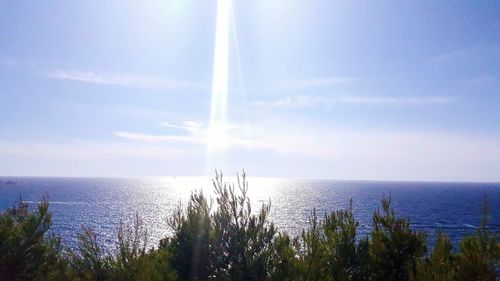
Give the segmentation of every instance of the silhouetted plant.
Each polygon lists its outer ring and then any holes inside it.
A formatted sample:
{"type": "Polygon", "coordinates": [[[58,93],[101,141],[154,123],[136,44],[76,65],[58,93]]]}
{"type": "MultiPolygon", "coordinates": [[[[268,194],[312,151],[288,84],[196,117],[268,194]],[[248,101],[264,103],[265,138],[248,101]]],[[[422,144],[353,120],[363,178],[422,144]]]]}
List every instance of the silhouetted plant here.
{"type": "Polygon", "coordinates": [[[107,255],[99,245],[97,240],[97,236],[90,227],[82,227],[82,232],[77,236],[78,243],[76,251],[69,250],[71,270],[72,269],[71,275],[79,280],[91,280],[102,281],[109,280],[110,276],[110,265],[111,259],[109,255],[107,255]]]}
{"type": "Polygon", "coordinates": [[[299,252],[301,263],[300,269],[303,280],[324,280],[326,272],[326,267],[324,266],[326,259],[325,260],[324,246],[322,242],[324,238],[321,223],[316,213],[315,209],[312,210],[309,220],[309,228],[302,231],[301,238],[302,245],[299,252]]]}
{"type": "Polygon", "coordinates": [[[197,193],[193,193],[185,211],[179,206],[177,210],[169,221],[169,225],[174,232],[172,238],[163,241],[164,246],[172,255],[172,268],[177,271],[180,280],[207,280],[213,273],[213,266],[211,262],[211,251],[210,232],[213,232],[211,223],[210,214],[211,207],[207,200],[201,191],[197,193]]]}
{"type": "Polygon", "coordinates": [[[148,281],[165,280],[163,281],[177,280],[176,275],[172,269],[170,260],[171,260],[169,252],[163,249],[147,251],[147,244],[148,238],[147,233],[143,226],[142,221],[136,213],[131,226],[127,226],[121,223],[118,229],[116,249],[113,254],[105,252],[99,244],[95,233],[89,227],[82,227],[82,231],[78,236],[78,245],[76,250],[68,250],[69,264],[65,278],[57,280],[99,280],[122,281],[140,280],[148,281]]]}
{"type": "Polygon", "coordinates": [[[297,238],[278,232],[268,218],[271,204],[263,204],[259,212],[253,213],[247,193],[248,187],[245,174],[238,176],[238,186],[224,183],[222,173],[216,173],[213,183],[216,197],[215,209],[201,191],[192,194],[185,209],[180,205],[168,221],[173,234],[161,240],[158,248],[147,249],[148,235],[137,213],[131,226],[119,224],[115,251],[105,252],[91,228],[83,227],[77,238],[78,242],[76,249],[63,251],[59,237],[48,234],[51,223],[47,197],[43,197],[36,210],[30,210],[28,204],[20,201],[0,214],[0,280],[35,280],[112,281],[235,280],[247,281],[256,280],[351,281],[365,280],[374,281],[398,280],[427,281],[491,281],[495,280],[495,267],[500,258],[500,248],[497,235],[490,232],[488,225],[488,206],[485,200],[481,225],[474,236],[465,237],[461,242],[458,252],[454,252],[447,236],[439,231],[434,247],[428,256],[424,256],[426,249],[426,233],[413,231],[407,219],[396,217],[389,198],[382,198],[381,207],[374,212],[372,230],[365,238],[359,240],[356,235],[358,223],[354,218],[351,200],[348,208],[331,212],[319,219],[314,208],[310,216],[309,225],[297,238]]]}
{"type": "Polygon", "coordinates": [[[237,175],[238,183],[238,193],[234,186],[223,182],[223,177],[222,173],[217,173],[213,183],[216,195],[217,209],[212,216],[214,233],[214,245],[213,250],[216,258],[215,267],[215,279],[220,280],[241,280],[245,281],[254,280],[263,280],[269,277],[270,269],[269,267],[272,248],[272,243],[276,232],[274,224],[268,222],[267,218],[270,210],[270,204],[262,204],[260,211],[256,216],[252,214],[250,201],[247,195],[248,185],[244,171],[241,177],[237,175]]]}
{"type": "Polygon", "coordinates": [[[326,259],[325,264],[328,275],[337,281],[358,280],[363,279],[361,266],[356,239],[356,232],[358,224],[354,218],[352,204],[352,198],[349,203],[349,208],[332,212],[325,216],[322,226],[324,233],[325,255],[326,259]]]}
{"type": "Polygon", "coordinates": [[[458,260],[457,271],[457,280],[495,280],[495,266],[500,262],[500,245],[498,242],[498,237],[491,233],[490,232],[488,227],[489,219],[489,209],[486,196],[483,203],[483,209],[480,227],[478,229],[474,236],[465,237],[460,244],[460,251],[457,256],[458,260]]]}
{"type": "Polygon", "coordinates": [[[126,226],[122,223],[120,223],[117,238],[118,238],[115,259],[113,259],[111,265],[113,269],[113,279],[118,280],[147,280],[151,275],[153,270],[146,261],[150,262],[145,257],[147,253],[146,249],[148,240],[147,231],[143,228],[143,223],[138,214],[136,212],[132,226],[126,226]]]}
{"type": "Polygon", "coordinates": [[[309,222],[309,228],[303,230],[301,237],[301,244],[298,251],[300,259],[299,268],[300,276],[300,280],[366,280],[364,273],[366,264],[362,263],[364,255],[362,249],[356,239],[356,229],[358,224],[354,218],[351,199],[348,209],[334,211],[325,215],[323,221],[319,220],[315,210],[312,211],[309,222]]]}
{"type": "Polygon", "coordinates": [[[369,264],[370,280],[393,281],[404,281],[409,279],[409,274],[414,273],[416,263],[424,254],[426,250],[426,234],[423,232],[415,232],[410,227],[409,220],[402,218],[396,218],[394,211],[391,206],[391,197],[382,199],[381,204],[382,209],[377,209],[373,215],[373,224],[369,239],[369,264]]]}
{"type": "Polygon", "coordinates": [[[435,245],[430,255],[427,257],[417,262],[416,269],[411,275],[411,280],[418,281],[450,281],[457,280],[456,265],[457,267],[456,258],[452,252],[452,246],[448,237],[443,232],[438,232],[435,245]]]}
{"type": "Polygon", "coordinates": [[[299,277],[301,274],[299,265],[300,261],[297,254],[298,250],[300,246],[299,242],[297,238],[293,239],[287,234],[278,233],[273,242],[273,248],[271,252],[270,261],[270,271],[271,280],[277,280],[275,281],[285,280],[283,281],[292,280],[299,280],[299,277]]]}
{"type": "Polygon", "coordinates": [[[46,235],[51,225],[51,215],[48,211],[48,196],[43,196],[34,212],[29,210],[29,205],[20,199],[13,207],[2,212],[0,216],[0,280],[50,280],[56,276],[60,267],[59,260],[61,252],[61,246],[60,239],[52,235],[46,235]]]}

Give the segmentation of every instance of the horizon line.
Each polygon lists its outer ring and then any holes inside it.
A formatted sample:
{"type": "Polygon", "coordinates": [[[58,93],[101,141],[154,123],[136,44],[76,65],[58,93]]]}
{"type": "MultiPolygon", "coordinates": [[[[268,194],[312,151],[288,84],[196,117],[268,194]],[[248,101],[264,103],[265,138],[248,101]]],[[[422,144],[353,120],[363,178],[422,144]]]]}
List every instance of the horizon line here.
{"type": "MultiPolygon", "coordinates": [[[[355,182],[395,182],[418,183],[467,183],[476,184],[480,183],[489,184],[500,184],[500,180],[461,180],[429,179],[363,179],[341,178],[325,178],[315,177],[271,176],[247,176],[247,179],[255,178],[278,179],[298,180],[321,181],[355,182]]],[[[0,178],[63,178],[67,179],[70,178],[93,179],[132,179],[177,178],[205,178],[210,179],[215,176],[199,175],[191,175],[193,176],[183,175],[179,176],[173,175],[160,175],[138,176],[127,176],[111,175],[107,176],[77,175],[0,175],[0,178]]],[[[232,175],[224,174],[224,178],[235,178],[237,174],[232,175]]],[[[236,173],[239,175],[242,173],[236,173]]]]}

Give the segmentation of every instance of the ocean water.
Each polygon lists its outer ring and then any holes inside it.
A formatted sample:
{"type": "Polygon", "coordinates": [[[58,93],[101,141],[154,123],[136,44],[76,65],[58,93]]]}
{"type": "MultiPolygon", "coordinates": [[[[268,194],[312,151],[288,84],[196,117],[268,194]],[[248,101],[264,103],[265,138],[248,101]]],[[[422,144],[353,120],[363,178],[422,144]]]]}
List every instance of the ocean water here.
{"type": "MultiPolygon", "coordinates": [[[[380,198],[391,195],[393,206],[397,215],[409,218],[413,229],[427,231],[429,235],[429,244],[433,242],[434,233],[438,230],[446,232],[455,244],[464,236],[473,233],[478,226],[480,221],[483,197],[487,196],[490,209],[490,227],[493,232],[500,234],[500,183],[459,183],[413,182],[338,181],[320,180],[295,180],[272,178],[248,178],[249,192],[253,210],[257,211],[262,203],[272,202],[270,218],[280,230],[296,235],[307,225],[311,211],[315,208],[320,216],[326,212],[347,207],[351,197],[353,201],[354,214],[359,223],[359,233],[364,236],[370,229],[373,211],[380,205],[380,198]]],[[[30,177],[0,177],[0,210],[10,207],[20,198],[36,207],[36,202],[45,194],[49,196],[50,210],[53,215],[53,232],[62,236],[65,245],[74,248],[76,244],[76,236],[83,225],[92,227],[98,235],[98,239],[109,249],[113,247],[119,222],[129,223],[137,212],[148,230],[150,246],[155,246],[160,239],[171,233],[166,220],[179,204],[186,203],[192,191],[202,189],[206,195],[213,196],[213,190],[210,177],[181,178],[52,178],[30,177]],[[5,181],[13,181],[18,184],[6,184],[5,181]]],[[[235,178],[226,178],[227,181],[236,183],[235,178]]]]}

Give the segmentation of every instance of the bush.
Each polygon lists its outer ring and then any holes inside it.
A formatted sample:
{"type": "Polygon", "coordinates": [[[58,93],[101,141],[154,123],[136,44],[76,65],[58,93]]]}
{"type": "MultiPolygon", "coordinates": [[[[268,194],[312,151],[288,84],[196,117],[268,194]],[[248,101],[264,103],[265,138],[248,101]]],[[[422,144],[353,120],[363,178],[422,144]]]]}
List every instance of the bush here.
{"type": "Polygon", "coordinates": [[[373,215],[373,224],[371,233],[368,242],[368,257],[370,277],[371,280],[391,281],[404,281],[409,279],[409,275],[415,271],[416,262],[423,256],[426,251],[426,234],[422,232],[416,232],[411,229],[408,219],[396,218],[394,211],[391,207],[391,197],[383,198],[381,202],[381,209],[377,209],[373,215]]]}
{"type": "Polygon", "coordinates": [[[358,246],[356,242],[356,232],[358,224],[355,220],[353,215],[352,200],[350,200],[349,208],[345,210],[338,210],[326,215],[323,224],[323,228],[325,240],[326,260],[326,268],[328,273],[335,281],[358,280],[364,279],[361,261],[358,246]]]}
{"type": "Polygon", "coordinates": [[[192,195],[185,212],[180,205],[173,217],[169,220],[169,224],[174,232],[173,237],[162,242],[164,248],[172,254],[172,267],[178,274],[180,280],[207,280],[214,272],[214,267],[211,261],[215,258],[212,253],[211,248],[213,248],[213,241],[210,241],[210,234],[214,232],[210,217],[210,206],[207,200],[201,191],[192,195]]]}
{"type": "Polygon", "coordinates": [[[68,250],[71,270],[70,275],[77,280],[91,280],[102,281],[110,279],[110,257],[106,256],[102,249],[97,242],[97,235],[88,227],[82,227],[82,231],[78,236],[78,245],[76,251],[68,250]]]}
{"type": "Polygon", "coordinates": [[[269,275],[269,260],[271,253],[273,239],[276,232],[273,225],[267,222],[267,217],[269,210],[269,205],[263,205],[258,215],[252,215],[250,202],[247,193],[248,185],[244,174],[238,178],[238,190],[232,185],[224,184],[222,174],[217,174],[213,182],[217,198],[217,209],[211,214],[211,206],[201,191],[192,195],[185,211],[179,208],[169,223],[174,232],[172,238],[163,240],[162,244],[172,255],[172,266],[179,275],[179,280],[206,280],[210,279],[223,280],[262,280],[269,275]]]}
{"type": "Polygon", "coordinates": [[[235,191],[235,186],[224,183],[222,174],[217,174],[213,182],[217,197],[216,199],[218,207],[212,216],[215,244],[213,248],[217,256],[216,280],[242,280],[246,281],[255,280],[262,280],[268,277],[270,271],[269,264],[274,236],[276,232],[274,225],[266,220],[270,210],[270,204],[263,204],[258,215],[252,215],[250,200],[247,195],[248,187],[245,173],[238,177],[238,189],[239,193],[235,191]]]}
{"type": "Polygon", "coordinates": [[[450,241],[444,233],[438,232],[435,247],[426,255],[426,233],[413,231],[408,220],[396,216],[389,198],[382,198],[381,207],[373,213],[373,223],[371,233],[361,239],[356,235],[358,223],[354,217],[351,200],[348,208],[327,213],[321,219],[313,208],[308,226],[299,237],[291,237],[285,233],[280,233],[268,219],[270,204],[263,204],[258,212],[253,213],[247,193],[248,185],[244,172],[235,186],[224,182],[222,174],[217,173],[213,183],[216,196],[214,205],[201,191],[193,192],[185,209],[180,205],[168,221],[173,234],[161,240],[158,248],[147,249],[148,234],[137,213],[131,226],[119,225],[115,250],[106,253],[91,228],[83,227],[79,235],[77,249],[63,249],[59,238],[48,233],[51,223],[47,197],[41,199],[37,209],[30,210],[28,204],[20,201],[0,214],[0,280],[102,280],[119,281],[145,280],[149,281],[192,280],[293,280],[316,281],[378,280],[447,281],[477,280],[486,281],[495,280],[496,268],[500,255],[499,238],[490,232],[488,226],[488,208],[485,200],[481,225],[476,234],[463,239],[457,252],[453,252],[450,241]]]}
{"type": "Polygon", "coordinates": [[[455,257],[452,252],[452,246],[448,237],[443,232],[438,232],[437,235],[436,243],[433,250],[429,256],[417,262],[416,270],[412,275],[412,280],[423,281],[448,281],[457,280],[457,274],[456,270],[457,262],[455,257]]]}
{"type": "Polygon", "coordinates": [[[1,213],[0,218],[0,280],[50,280],[56,277],[61,266],[60,262],[61,248],[60,238],[52,235],[46,235],[51,225],[51,215],[48,211],[48,197],[43,197],[35,211],[30,211],[28,204],[20,200],[12,207],[1,213]]]}
{"type": "Polygon", "coordinates": [[[492,235],[488,228],[488,206],[486,197],[483,203],[483,213],[480,226],[477,232],[474,236],[464,238],[460,244],[460,251],[457,255],[457,280],[495,280],[495,267],[498,263],[500,259],[500,245],[498,242],[498,236],[492,235]]]}
{"type": "Polygon", "coordinates": [[[488,225],[488,206],[486,197],[483,203],[483,213],[480,226],[474,236],[465,237],[461,242],[459,246],[459,252],[455,253],[452,252],[452,246],[448,238],[445,234],[438,232],[436,244],[430,256],[422,260],[418,261],[415,274],[412,279],[420,281],[436,280],[479,281],[494,281],[496,276],[496,267],[500,258],[500,245],[498,242],[498,237],[489,232],[488,225]]]}

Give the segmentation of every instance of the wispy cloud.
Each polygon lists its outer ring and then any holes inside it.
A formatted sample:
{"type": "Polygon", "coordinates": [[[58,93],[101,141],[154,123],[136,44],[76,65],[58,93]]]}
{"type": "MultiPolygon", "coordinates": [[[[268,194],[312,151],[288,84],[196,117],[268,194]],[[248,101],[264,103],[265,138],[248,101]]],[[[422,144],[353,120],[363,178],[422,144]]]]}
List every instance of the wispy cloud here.
{"type": "Polygon", "coordinates": [[[352,82],[358,80],[354,78],[344,77],[327,77],[325,78],[316,78],[293,80],[284,82],[279,85],[267,90],[266,92],[276,92],[292,90],[298,90],[307,88],[320,87],[326,87],[341,84],[352,82]]]}
{"type": "Polygon", "coordinates": [[[8,56],[6,56],[0,59],[1,63],[2,64],[9,67],[19,68],[23,68],[32,70],[36,71],[37,70],[36,65],[32,62],[30,62],[18,60],[8,56]]]}
{"type": "MultiPolygon", "coordinates": [[[[189,136],[167,135],[163,134],[161,135],[137,133],[124,131],[114,131],[112,134],[118,137],[145,143],[167,143],[188,144],[192,144],[206,146],[208,141],[208,139],[205,133],[198,135],[189,136]]],[[[274,145],[270,143],[254,138],[246,136],[242,136],[236,133],[228,134],[224,140],[215,144],[215,148],[219,150],[225,150],[237,148],[250,149],[269,149],[274,150],[274,145]]]]}
{"type": "MultiPolygon", "coordinates": [[[[275,164],[269,165],[261,159],[273,159],[273,163],[278,163],[299,174],[305,173],[310,176],[327,176],[337,178],[393,179],[461,180],[488,179],[498,179],[495,172],[500,166],[500,151],[499,147],[500,139],[486,136],[468,136],[440,133],[365,130],[357,131],[312,126],[308,127],[298,126],[290,127],[282,124],[279,128],[263,125],[259,128],[251,128],[251,135],[243,135],[238,131],[228,133],[225,145],[216,149],[223,149],[233,156],[244,155],[244,150],[251,150],[253,155],[259,155],[259,161],[235,162],[255,171],[263,171],[262,169],[276,170],[275,164]],[[300,166],[287,165],[291,158],[300,160],[300,166]],[[373,165],[373,163],[384,163],[384,165],[373,165]]],[[[118,136],[152,145],[171,147],[176,143],[184,141],[198,146],[198,152],[206,146],[206,139],[203,135],[183,138],[179,138],[167,135],[148,135],[120,132],[118,136]]]]}
{"type": "MultiPolygon", "coordinates": [[[[335,178],[411,180],[484,180],[499,181],[498,172],[500,165],[500,141],[499,137],[460,135],[441,133],[381,131],[373,130],[347,131],[340,129],[309,126],[263,124],[260,129],[251,128],[252,136],[243,136],[236,132],[229,134],[228,147],[234,150],[227,153],[231,161],[231,168],[244,167],[254,175],[291,175],[314,178],[322,177],[335,178]],[[242,149],[253,149],[246,159],[242,149]]],[[[55,143],[12,141],[0,141],[0,169],[5,173],[16,174],[20,171],[34,175],[105,175],[159,175],[183,173],[183,166],[195,167],[201,173],[205,167],[203,149],[204,142],[196,142],[197,147],[176,146],[174,142],[191,141],[193,140],[158,136],[151,137],[147,135],[122,132],[116,135],[135,141],[88,142],[78,141],[55,143]]]]}
{"type": "MultiPolygon", "coordinates": [[[[40,141],[36,142],[28,141],[6,141],[0,140],[0,169],[4,174],[19,175],[46,176],[146,176],[166,175],[164,167],[170,163],[176,163],[191,156],[190,153],[176,147],[155,144],[115,141],[111,142],[99,141],[92,142],[76,140],[60,142],[40,141]]],[[[180,172],[179,165],[171,165],[167,171],[173,174],[180,172]]]]}
{"type": "Polygon", "coordinates": [[[191,89],[200,90],[205,88],[201,83],[186,81],[150,76],[132,74],[116,73],[106,73],[86,71],[65,70],[58,69],[45,72],[46,76],[53,79],[78,81],[86,83],[97,84],[113,85],[127,87],[132,87],[159,90],[184,89],[191,89]]]}
{"type": "Polygon", "coordinates": [[[484,44],[478,44],[474,45],[450,50],[430,57],[425,61],[432,63],[444,63],[460,61],[479,61],[477,60],[486,61],[490,61],[499,58],[498,54],[500,50],[500,47],[496,45],[484,44]]]}
{"type": "Polygon", "coordinates": [[[368,105],[391,106],[416,105],[447,104],[455,101],[457,98],[446,96],[409,97],[376,96],[353,96],[333,97],[329,97],[313,95],[308,96],[304,95],[295,96],[274,100],[259,100],[251,102],[253,105],[259,107],[274,107],[278,108],[309,107],[325,106],[326,107],[338,104],[355,105],[368,105]]]}
{"type": "Polygon", "coordinates": [[[166,128],[172,128],[186,131],[194,134],[195,133],[202,129],[204,126],[203,124],[198,122],[192,121],[183,121],[182,124],[176,124],[168,122],[162,122],[161,121],[160,126],[166,128]]]}
{"type": "Polygon", "coordinates": [[[485,74],[484,74],[472,78],[465,81],[466,84],[473,85],[494,86],[500,84],[500,79],[493,75],[485,74]]]}
{"type": "MultiPolygon", "coordinates": [[[[207,146],[208,142],[209,128],[197,122],[191,121],[185,121],[180,124],[165,122],[161,123],[161,127],[165,127],[179,129],[188,132],[188,135],[168,134],[149,134],[125,131],[113,131],[112,133],[114,136],[130,140],[146,143],[159,143],[182,144],[207,146]]],[[[216,142],[215,149],[221,150],[225,150],[237,148],[250,149],[269,149],[274,150],[275,146],[270,142],[265,141],[260,138],[248,133],[249,129],[247,127],[231,124],[226,124],[226,134],[224,138],[216,142]]]]}
{"type": "Polygon", "coordinates": [[[469,48],[465,48],[463,49],[459,49],[453,50],[443,53],[436,55],[427,59],[428,62],[435,63],[440,63],[452,60],[460,59],[464,58],[469,54],[470,50],[469,48]]]}
{"type": "Polygon", "coordinates": [[[22,142],[4,141],[0,140],[0,155],[26,157],[32,158],[39,157],[55,159],[70,159],[68,160],[95,159],[129,157],[149,159],[159,159],[179,156],[183,154],[182,150],[176,148],[166,147],[161,147],[143,144],[137,145],[133,145],[117,142],[100,142],[74,141],[62,143],[28,142],[22,142]]]}
{"type": "Polygon", "coordinates": [[[204,139],[198,136],[189,136],[167,135],[160,135],[146,134],[138,133],[123,131],[112,131],[113,135],[123,138],[137,141],[151,143],[166,142],[189,143],[199,144],[204,143],[204,139]]]}

